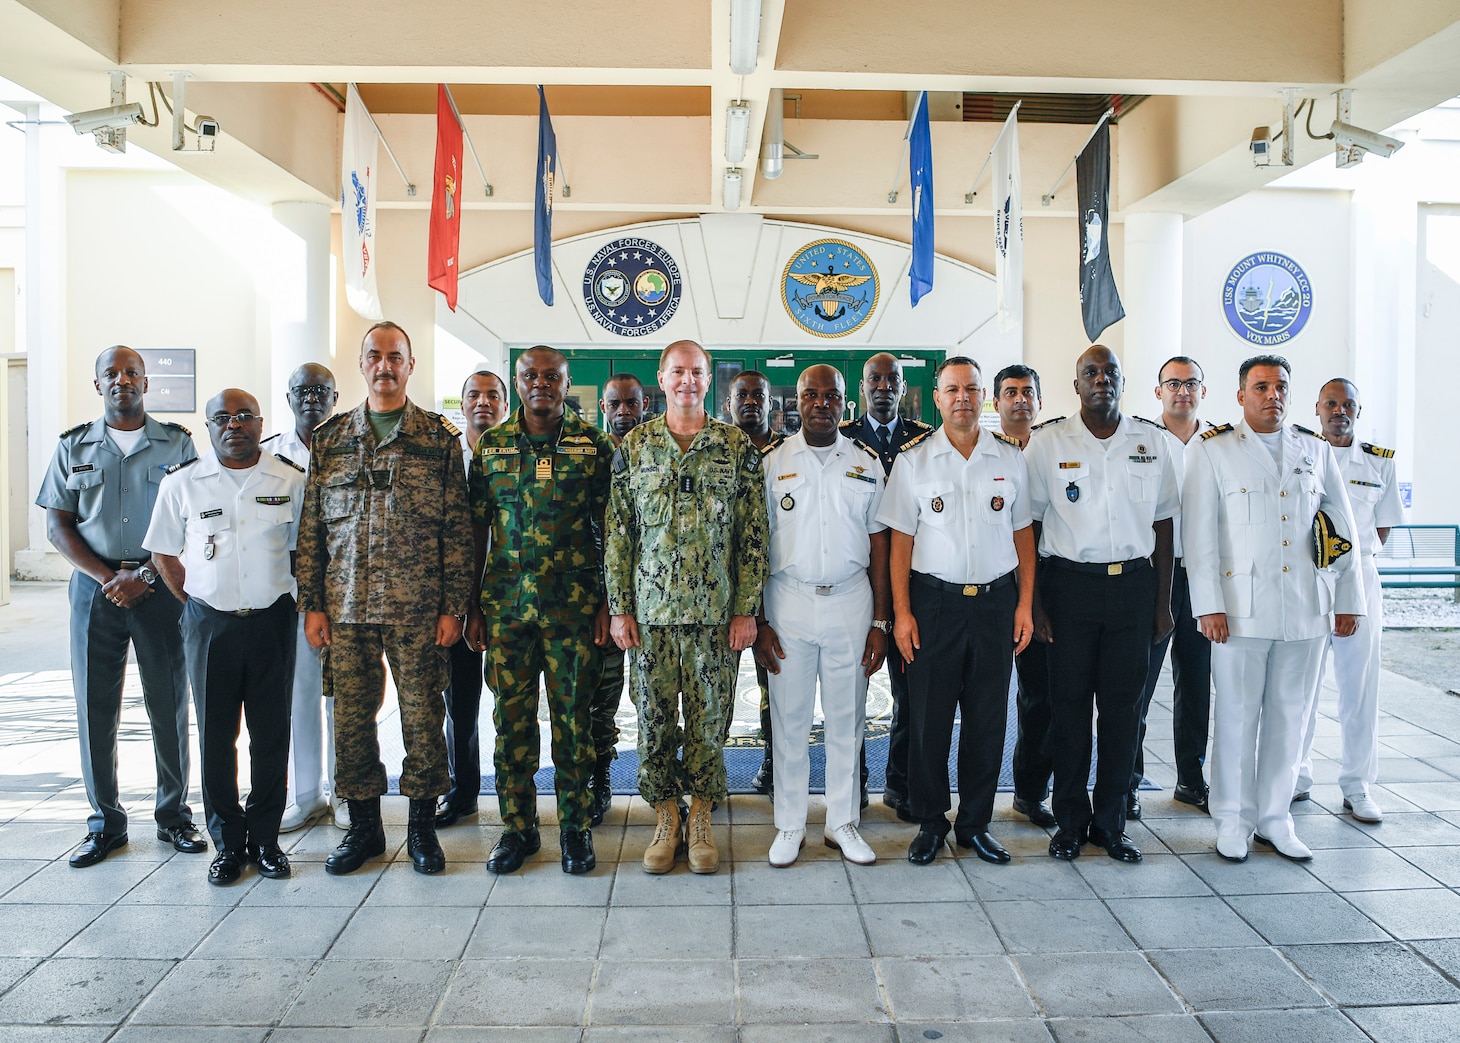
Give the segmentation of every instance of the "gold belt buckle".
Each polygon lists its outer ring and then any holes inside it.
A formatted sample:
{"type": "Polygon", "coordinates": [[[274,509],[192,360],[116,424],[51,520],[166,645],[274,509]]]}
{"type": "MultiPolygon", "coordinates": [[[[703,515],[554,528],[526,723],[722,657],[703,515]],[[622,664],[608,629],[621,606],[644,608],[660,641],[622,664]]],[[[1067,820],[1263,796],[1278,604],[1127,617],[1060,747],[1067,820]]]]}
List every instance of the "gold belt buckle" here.
{"type": "Polygon", "coordinates": [[[980,588],[978,584],[968,584],[963,587],[962,594],[967,597],[973,597],[978,595],[980,588]]]}
{"type": "Polygon", "coordinates": [[[1120,576],[1123,572],[1123,563],[1115,563],[1107,565],[1107,574],[1110,576],[1120,576]]]}

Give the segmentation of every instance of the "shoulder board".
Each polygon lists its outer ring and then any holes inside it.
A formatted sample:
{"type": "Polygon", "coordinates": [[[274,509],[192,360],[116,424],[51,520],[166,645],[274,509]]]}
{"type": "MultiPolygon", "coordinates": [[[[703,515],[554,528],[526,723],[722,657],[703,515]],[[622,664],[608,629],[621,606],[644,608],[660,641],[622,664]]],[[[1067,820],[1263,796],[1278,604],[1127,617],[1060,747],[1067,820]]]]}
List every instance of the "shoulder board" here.
{"type": "Polygon", "coordinates": [[[787,436],[783,434],[774,434],[765,445],[759,449],[762,456],[767,455],[782,444],[786,439],[787,436]]]}
{"type": "Polygon", "coordinates": [[[904,424],[911,429],[926,433],[930,433],[934,430],[933,426],[919,420],[904,417],[902,419],[904,424]]]}
{"type": "Polygon", "coordinates": [[[1047,420],[1036,425],[1031,428],[1031,432],[1036,431],[1048,426],[1064,422],[1067,418],[1063,416],[1047,420]]]}
{"type": "Polygon", "coordinates": [[[899,452],[903,452],[915,446],[930,436],[932,432],[931,428],[920,432],[910,439],[899,446],[899,452]]]}
{"type": "Polygon", "coordinates": [[[444,415],[436,414],[437,418],[440,422],[442,427],[454,438],[459,438],[462,432],[444,415]]]}
{"type": "Polygon", "coordinates": [[[171,474],[198,462],[196,457],[187,461],[169,466],[165,470],[165,474],[171,474]]]}
{"type": "Polygon", "coordinates": [[[1232,431],[1235,429],[1233,425],[1229,423],[1219,426],[1215,426],[1207,430],[1200,433],[1200,437],[1205,440],[1224,433],[1232,431]]]}
{"type": "Polygon", "coordinates": [[[1316,432],[1301,425],[1293,424],[1293,429],[1301,433],[1322,439],[1322,436],[1316,432]]]}
{"type": "Polygon", "coordinates": [[[276,433],[266,437],[261,440],[261,444],[263,444],[282,437],[283,432],[276,432],[276,433]]]}
{"type": "Polygon", "coordinates": [[[59,436],[61,438],[66,438],[83,430],[89,426],[90,422],[88,420],[62,432],[59,436]]]}
{"type": "Polygon", "coordinates": [[[998,431],[992,432],[996,438],[1017,448],[1022,448],[1023,444],[1021,440],[998,431]]]}
{"type": "Polygon", "coordinates": [[[880,454],[870,446],[858,439],[851,439],[854,446],[861,450],[869,456],[880,461],[880,454]]]}
{"type": "Polygon", "coordinates": [[[162,423],[164,427],[168,427],[176,429],[191,438],[192,436],[192,432],[184,426],[176,422],[164,421],[162,423]]]}
{"type": "Polygon", "coordinates": [[[281,453],[274,453],[274,457],[300,473],[305,473],[306,469],[293,461],[281,453]]]}
{"type": "Polygon", "coordinates": [[[612,473],[617,474],[621,473],[627,470],[629,466],[627,455],[624,450],[621,444],[614,452],[611,462],[611,467],[612,473]]]}
{"type": "Polygon", "coordinates": [[[1155,421],[1142,417],[1131,414],[1132,419],[1153,426],[1164,429],[1162,425],[1155,421]]]}
{"type": "Polygon", "coordinates": [[[840,422],[838,426],[841,431],[857,423],[857,420],[853,419],[847,419],[840,422]]]}
{"type": "Polygon", "coordinates": [[[1394,450],[1373,445],[1369,443],[1361,443],[1361,449],[1366,453],[1383,458],[1393,458],[1395,454],[1394,450]]]}

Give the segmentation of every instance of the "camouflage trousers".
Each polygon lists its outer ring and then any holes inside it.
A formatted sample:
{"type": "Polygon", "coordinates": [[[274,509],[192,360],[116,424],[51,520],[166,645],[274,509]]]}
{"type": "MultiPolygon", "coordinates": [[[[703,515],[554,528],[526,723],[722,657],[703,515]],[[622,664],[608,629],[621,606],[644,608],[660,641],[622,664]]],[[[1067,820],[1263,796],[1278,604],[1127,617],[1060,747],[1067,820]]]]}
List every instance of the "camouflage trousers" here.
{"type": "Polygon", "coordinates": [[[494,758],[498,802],[505,830],[527,830],[535,820],[537,792],[533,777],[539,766],[540,735],[538,726],[539,676],[546,687],[559,822],[562,829],[586,829],[590,825],[592,797],[589,786],[595,759],[590,708],[600,671],[600,651],[592,640],[592,617],[525,622],[500,616],[492,619],[484,662],[487,683],[494,695],[493,719],[496,731],[494,758]]]}
{"type": "MultiPolygon", "coordinates": [[[[760,695],[759,709],[763,731],[769,720],[769,689],[768,672],[759,663],[755,663],[754,670],[760,695]]],[[[721,739],[722,745],[727,742],[734,718],[733,699],[724,716],[724,725],[721,739]]],[[[762,736],[768,756],[770,748],[769,734],[762,736]]],[[[736,655],[736,670],[738,675],[740,658],[744,655],[751,654],[747,651],[736,655]]]]}
{"type": "Polygon", "coordinates": [[[722,750],[726,716],[733,706],[737,656],[729,647],[728,626],[724,625],[639,626],[641,645],[632,652],[630,686],[638,713],[639,791],[651,805],[687,793],[705,800],[720,801],[727,799],[727,782],[722,750]],[[683,760],[676,757],[682,734],[683,760]],[[683,732],[678,726],[682,708],[683,732]]]}
{"type": "Polygon", "coordinates": [[[614,646],[601,651],[601,671],[599,684],[594,692],[591,706],[592,736],[597,757],[616,756],[615,749],[620,733],[616,721],[616,716],[624,690],[626,654],[614,646]]]}
{"type": "Polygon", "coordinates": [[[448,650],[435,644],[435,619],[410,625],[333,624],[326,669],[325,692],[334,697],[335,795],[361,801],[386,794],[388,777],[381,761],[376,718],[384,702],[386,659],[396,686],[405,752],[400,783],[401,794],[414,799],[433,799],[448,791],[449,781],[444,733],[445,706],[442,693],[449,680],[448,650]]]}

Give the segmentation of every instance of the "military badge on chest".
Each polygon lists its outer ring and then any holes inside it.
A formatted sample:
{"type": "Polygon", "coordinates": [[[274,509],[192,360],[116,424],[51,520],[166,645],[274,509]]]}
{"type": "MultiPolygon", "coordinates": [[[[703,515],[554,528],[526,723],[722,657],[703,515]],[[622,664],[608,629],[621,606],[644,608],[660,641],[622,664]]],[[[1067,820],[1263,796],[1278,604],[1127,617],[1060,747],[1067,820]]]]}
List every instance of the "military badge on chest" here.
{"type": "Polygon", "coordinates": [[[1065,493],[1068,500],[1073,503],[1077,502],[1080,497],[1080,491],[1074,481],[1068,483],[1065,493]]]}
{"type": "Polygon", "coordinates": [[[941,513],[944,509],[944,500],[940,497],[934,497],[931,502],[931,510],[935,513],[941,513]]]}

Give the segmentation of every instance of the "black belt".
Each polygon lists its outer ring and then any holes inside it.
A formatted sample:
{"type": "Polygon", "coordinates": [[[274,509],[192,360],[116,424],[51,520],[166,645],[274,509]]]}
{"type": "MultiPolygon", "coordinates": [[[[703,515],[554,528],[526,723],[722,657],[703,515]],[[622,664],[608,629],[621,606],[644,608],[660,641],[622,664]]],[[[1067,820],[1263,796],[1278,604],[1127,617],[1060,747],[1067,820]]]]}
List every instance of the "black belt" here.
{"type": "Polygon", "coordinates": [[[243,618],[262,613],[278,606],[282,600],[291,597],[287,594],[283,594],[273,603],[265,607],[234,610],[226,610],[217,608],[197,597],[191,597],[189,602],[195,602],[201,607],[211,612],[243,618]]]}
{"type": "Polygon", "coordinates": [[[911,579],[929,588],[970,597],[974,597],[1013,584],[1015,580],[1015,570],[1011,571],[985,584],[961,584],[945,581],[929,575],[915,571],[911,573],[911,579]]]}
{"type": "Polygon", "coordinates": [[[1152,566],[1149,558],[1139,558],[1110,563],[1098,563],[1080,562],[1053,556],[1041,558],[1041,563],[1079,573],[1112,576],[1117,576],[1152,566]]]}
{"type": "Polygon", "coordinates": [[[134,570],[140,567],[148,558],[136,559],[111,559],[98,556],[101,561],[114,571],[129,570],[134,570]]]}

